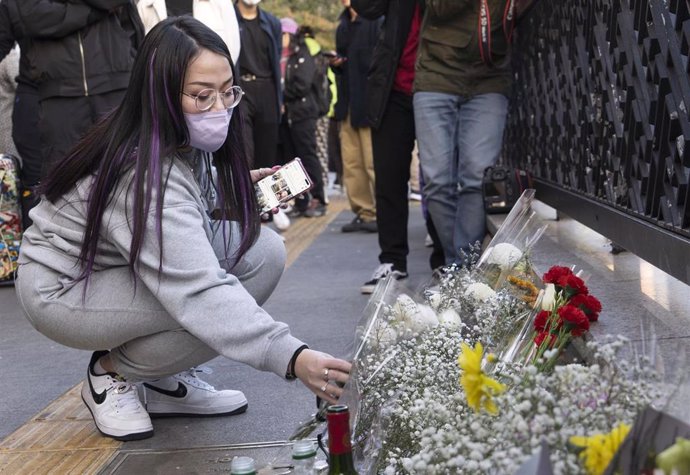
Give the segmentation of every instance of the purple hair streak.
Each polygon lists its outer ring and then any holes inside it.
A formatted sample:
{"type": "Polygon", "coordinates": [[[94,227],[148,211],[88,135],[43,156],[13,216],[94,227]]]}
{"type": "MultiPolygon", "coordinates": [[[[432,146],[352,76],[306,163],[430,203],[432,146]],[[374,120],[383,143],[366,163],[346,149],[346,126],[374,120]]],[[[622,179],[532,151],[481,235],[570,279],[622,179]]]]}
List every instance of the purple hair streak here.
{"type": "MultiPolygon", "coordinates": [[[[86,212],[86,227],[80,253],[81,272],[78,278],[88,280],[95,266],[104,215],[123,179],[131,180],[127,190],[131,197],[131,207],[126,211],[131,215],[132,237],[129,252],[129,267],[134,279],[140,250],[146,237],[147,220],[152,219],[149,212],[155,198],[155,233],[160,245],[159,270],[163,261],[163,203],[166,184],[164,162],[177,160],[178,150],[188,145],[188,133],[183,117],[181,94],[187,67],[203,48],[226,57],[235,72],[227,47],[220,37],[197,20],[184,16],[169,18],[159,23],[147,34],[135,60],[128,87],[121,105],[93,128],[47,176],[39,191],[53,203],[70,192],[77,184],[91,176],[86,212]]],[[[237,220],[240,224],[241,236],[235,259],[239,260],[255,241],[260,231],[260,223],[241,130],[241,114],[234,114],[226,142],[212,157],[218,174],[217,188],[221,204],[221,218],[237,220]]]]}

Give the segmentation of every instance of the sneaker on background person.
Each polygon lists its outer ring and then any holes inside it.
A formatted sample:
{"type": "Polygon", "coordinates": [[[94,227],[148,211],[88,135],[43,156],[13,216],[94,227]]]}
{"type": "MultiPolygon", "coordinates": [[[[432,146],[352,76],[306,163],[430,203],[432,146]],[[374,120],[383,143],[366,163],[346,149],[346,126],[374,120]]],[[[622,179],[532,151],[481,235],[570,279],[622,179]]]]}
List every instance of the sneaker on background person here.
{"type": "Polygon", "coordinates": [[[239,414],[245,412],[248,406],[247,399],[241,391],[233,390],[217,390],[209,384],[198,378],[197,373],[202,372],[210,373],[209,369],[194,368],[168,377],[141,383],[140,399],[149,414],[154,417],[187,416],[225,416],[239,414]]]}
{"type": "Polygon", "coordinates": [[[445,277],[448,272],[448,268],[446,266],[442,265],[438,267],[437,267],[432,270],[432,276],[431,280],[434,284],[438,285],[445,277]]]}
{"type": "Polygon", "coordinates": [[[308,208],[301,214],[305,217],[311,218],[316,217],[321,217],[325,215],[327,211],[327,204],[321,203],[316,199],[312,199],[310,203],[308,208]]]}
{"type": "Polygon", "coordinates": [[[100,433],[114,439],[124,441],[144,439],[153,436],[153,426],[149,415],[139,400],[137,387],[115,373],[106,372],[102,374],[94,368],[99,359],[107,354],[107,351],[94,352],[88,367],[86,379],[82,386],[81,397],[89,410],[100,433]]]}
{"type": "Polygon", "coordinates": [[[382,263],[377,267],[372,276],[371,280],[367,281],[360,289],[362,294],[372,294],[377,284],[382,280],[390,276],[397,280],[400,280],[408,277],[408,273],[403,270],[396,269],[392,263],[382,263]]]}
{"type": "Polygon", "coordinates": [[[421,192],[417,190],[411,189],[408,195],[408,199],[412,201],[422,201],[422,197],[421,192]]]}
{"type": "Polygon", "coordinates": [[[378,232],[378,227],[376,221],[364,221],[359,217],[355,217],[351,222],[342,226],[341,231],[345,233],[356,232],[365,232],[374,233],[378,232]]]}

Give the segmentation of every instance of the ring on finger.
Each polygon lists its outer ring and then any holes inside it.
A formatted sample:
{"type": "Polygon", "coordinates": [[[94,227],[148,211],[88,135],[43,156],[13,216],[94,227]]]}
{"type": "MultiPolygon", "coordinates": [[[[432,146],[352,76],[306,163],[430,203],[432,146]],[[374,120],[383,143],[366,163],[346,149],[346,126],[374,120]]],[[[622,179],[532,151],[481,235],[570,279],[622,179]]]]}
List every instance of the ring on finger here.
{"type": "Polygon", "coordinates": [[[329,368],[325,368],[324,371],[324,378],[327,382],[329,378],[329,368]]]}
{"type": "Polygon", "coordinates": [[[323,385],[320,389],[322,392],[326,392],[327,387],[328,385],[328,381],[327,383],[323,385]]]}

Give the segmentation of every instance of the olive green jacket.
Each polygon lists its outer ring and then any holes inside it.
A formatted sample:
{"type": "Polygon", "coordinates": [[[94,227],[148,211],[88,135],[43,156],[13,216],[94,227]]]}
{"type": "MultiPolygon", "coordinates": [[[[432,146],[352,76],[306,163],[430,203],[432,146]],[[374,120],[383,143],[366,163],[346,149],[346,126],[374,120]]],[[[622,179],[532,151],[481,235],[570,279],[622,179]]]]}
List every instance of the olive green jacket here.
{"type": "Polygon", "coordinates": [[[502,24],[505,0],[488,0],[491,16],[493,66],[485,65],[480,56],[478,33],[479,0],[426,0],[426,9],[421,30],[415,80],[415,92],[437,92],[468,96],[486,93],[496,93],[509,94],[511,77],[509,46],[505,37],[502,24]]]}

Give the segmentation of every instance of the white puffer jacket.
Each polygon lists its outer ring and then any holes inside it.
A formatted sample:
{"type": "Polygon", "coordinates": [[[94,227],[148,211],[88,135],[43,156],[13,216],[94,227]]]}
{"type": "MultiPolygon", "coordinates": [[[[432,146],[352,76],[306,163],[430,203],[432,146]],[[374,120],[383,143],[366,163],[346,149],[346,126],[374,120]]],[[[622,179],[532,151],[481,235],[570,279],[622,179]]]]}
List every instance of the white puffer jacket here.
{"type": "MultiPolygon", "coordinates": [[[[229,0],[193,0],[193,16],[217,33],[225,42],[229,50],[234,64],[238,60],[240,52],[240,40],[239,27],[233,3],[229,0]]],[[[167,12],[165,0],[139,0],[137,4],[138,11],[147,33],[155,25],[167,17],[167,12]]]]}

